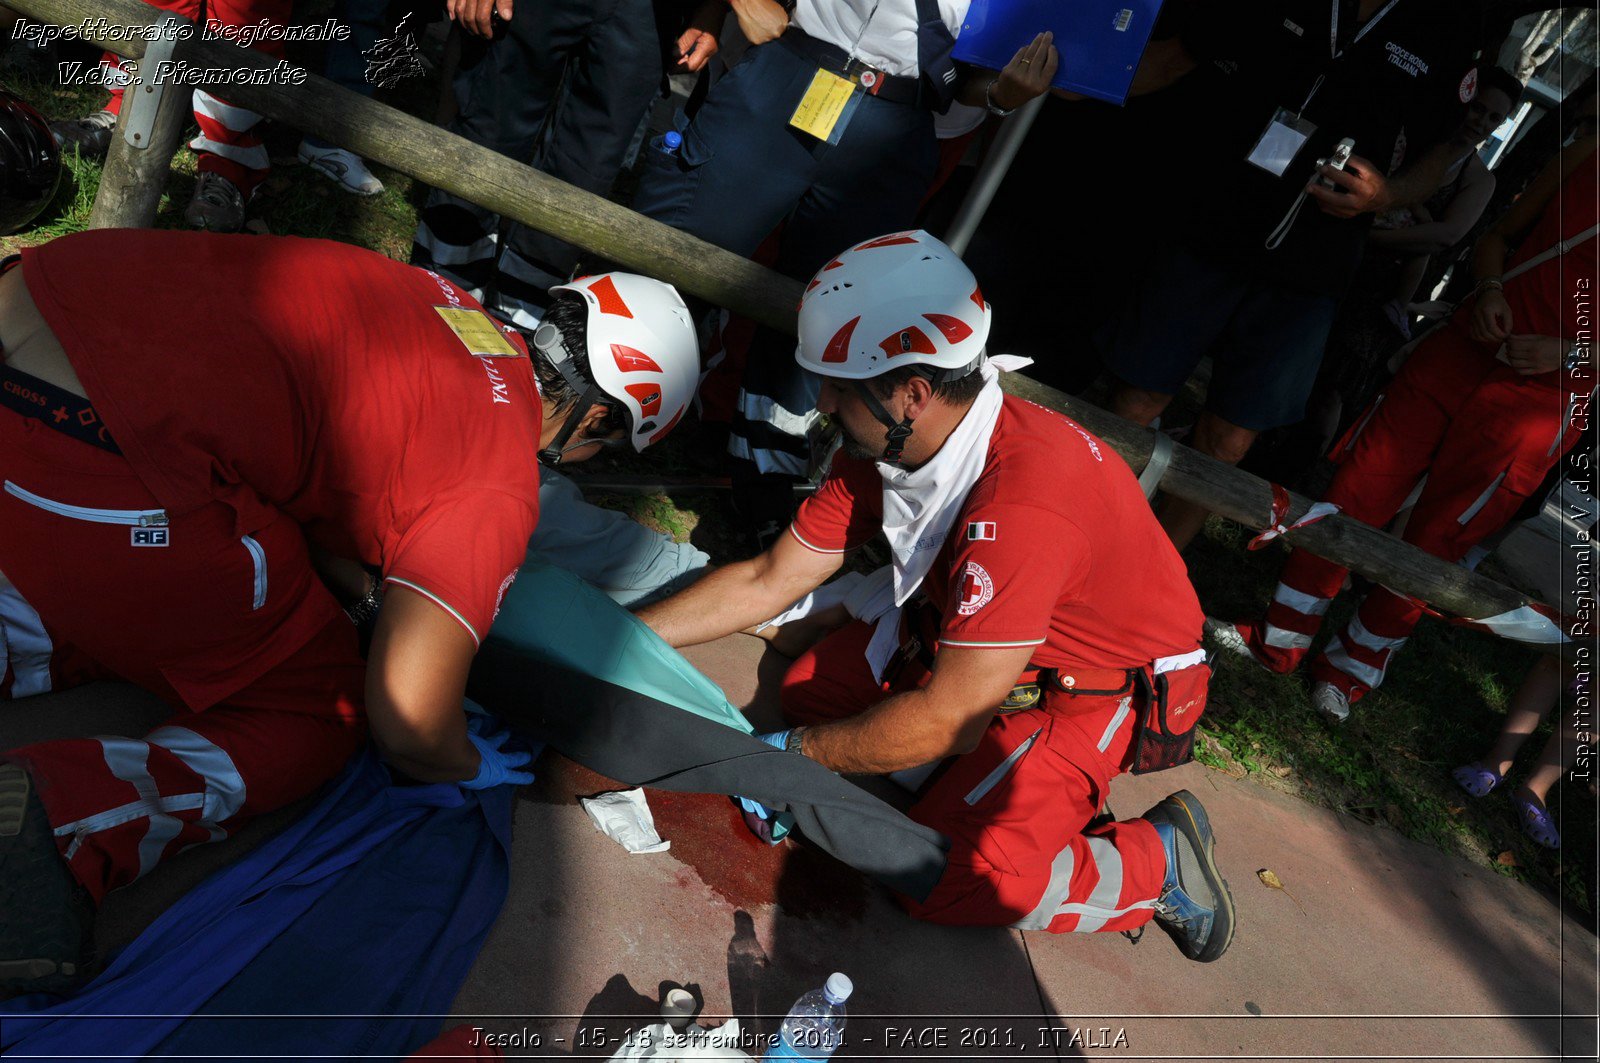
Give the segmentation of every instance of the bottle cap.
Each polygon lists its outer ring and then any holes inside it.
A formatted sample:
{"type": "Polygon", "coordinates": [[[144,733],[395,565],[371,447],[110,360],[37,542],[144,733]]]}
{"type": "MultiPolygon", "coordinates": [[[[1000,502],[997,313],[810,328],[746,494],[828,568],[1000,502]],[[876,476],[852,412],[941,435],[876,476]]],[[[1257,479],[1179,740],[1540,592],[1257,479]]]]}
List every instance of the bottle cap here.
{"type": "Polygon", "coordinates": [[[853,991],[853,984],[850,978],[843,973],[835,972],[827,978],[824,988],[824,993],[833,1003],[844,1003],[853,991]]]}
{"type": "Polygon", "coordinates": [[[667,131],[663,137],[663,145],[670,151],[676,150],[681,146],[683,138],[680,132],[674,131],[667,131]]]}

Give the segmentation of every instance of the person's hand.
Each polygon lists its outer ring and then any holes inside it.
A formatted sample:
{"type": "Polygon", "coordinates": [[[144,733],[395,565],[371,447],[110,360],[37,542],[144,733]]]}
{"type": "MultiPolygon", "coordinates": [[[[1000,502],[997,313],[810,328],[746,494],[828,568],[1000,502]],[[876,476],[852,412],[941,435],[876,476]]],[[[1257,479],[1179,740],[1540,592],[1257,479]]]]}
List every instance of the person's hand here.
{"type": "Polygon", "coordinates": [[[695,11],[688,26],[678,38],[676,44],[679,55],[678,67],[689,72],[698,72],[719,51],[719,35],[727,13],[727,6],[720,0],[708,0],[695,11]]]}
{"type": "Polygon", "coordinates": [[[513,12],[513,0],[446,0],[447,15],[452,21],[456,21],[467,31],[484,38],[491,38],[493,34],[493,15],[497,13],[501,21],[509,23],[513,12]]]}
{"type": "Polygon", "coordinates": [[[1341,218],[1352,218],[1365,213],[1386,209],[1392,205],[1387,178],[1366,159],[1352,155],[1343,170],[1327,164],[1319,168],[1318,175],[1307,186],[1307,193],[1317,201],[1324,213],[1341,218]],[[1331,189],[1320,183],[1320,177],[1333,182],[1336,187],[1331,189]]]}
{"type": "Polygon", "coordinates": [[[1502,291],[1493,287],[1482,290],[1476,297],[1470,324],[1470,335],[1477,341],[1487,343],[1501,343],[1509,338],[1513,324],[1512,313],[1502,291]]]}
{"type": "Polygon", "coordinates": [[[1532,376],[1551,372],[1560,369],[1570,344],[1558,337],[1532,335],[1513,335],[1508,338],[1505,345],[1506,360],[1518,374],[1532,376]]]}
{"type": "Polygon", "coordinates": [[[531,753],[520,751],[505,752],[502,748],[511,737],[509,732],[503,732],[490,738],[485,738],[469,731],[468,739],[479,752],[481,759],[479,771],[473,779],[460,783],[462,787],[468,789],[487,789],[507,783],[522,785],[530,784],[535,780],[532,772],[515,770],[530,764],[532,757],[531,753]]]}
{"type": "Polygon", "coordinates": [[[989,98],[995,106],[1005,110],[1014,110],[1047,91],[1060,64],[1059,52],[1053,45],[1053,34],[1046,30],[1018,50],[1012,61],[998,74],[989,90],[989,98]]]}
{"type": "Polygon", "coordinates": [[[777,38],[788,28],[789,16],[783,6],[774,0],[729,0],[743,34],[752,46],[762,44],[777,38]]]}

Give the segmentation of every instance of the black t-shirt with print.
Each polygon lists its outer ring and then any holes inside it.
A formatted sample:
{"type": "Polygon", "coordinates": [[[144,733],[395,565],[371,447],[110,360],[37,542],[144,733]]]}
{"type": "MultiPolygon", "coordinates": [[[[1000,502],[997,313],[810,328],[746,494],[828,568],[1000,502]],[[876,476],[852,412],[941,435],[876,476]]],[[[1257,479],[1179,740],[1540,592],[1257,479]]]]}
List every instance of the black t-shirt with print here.
{"type": "Polygon", "coordinates": [[[1483,20],[1482,0],[1399,0],[1360,37],[1359,0],[1338,0],[1337,47],[1331,43],[1335,0],[1232,0],[1183,4],[1176,17],[1177,32],[1201,66],[1168,90],[1168,127],[1176,150],[1174,175],[1186,181],[1196,172],[1215,175],[1198,188],[1176,193],[1175,233],[1207,256],[1244,270],[1267,270],[1281,286],[1317,293],[1342,294],[1357,266],[1372,215],[1342,220],[1325,214],[1309,198],[1283,244],[1270,252],[1263,246],[1312,175],[1316,159],[1331,155],[1339,139],[1353,138],[1356,153],[1388,173],[1405,164],[1394,156],[1403,129],[1410,162],[1456,130],[1475,83],[1474,57],[1479,47],[1483,20]],[[1303,114],[1318,127],[1280,178],[1245,160],[1279,106],[1298,112],[1320,77],[1322,81],[1303,114]]]}

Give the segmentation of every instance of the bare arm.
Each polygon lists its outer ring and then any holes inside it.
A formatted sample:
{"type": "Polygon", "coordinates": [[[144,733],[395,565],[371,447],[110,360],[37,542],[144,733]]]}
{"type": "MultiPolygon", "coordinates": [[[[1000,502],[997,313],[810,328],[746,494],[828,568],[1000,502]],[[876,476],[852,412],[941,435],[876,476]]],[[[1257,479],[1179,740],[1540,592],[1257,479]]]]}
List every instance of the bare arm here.
{"type": "Polygon", "coordinates": [[[988,723],[1027,666],[1033,646],[1009,648],[942,648],[936,658],[932,676],[927,686],[891,697],[856,717],[806,729],[803,746],[806,755],[838,773],[879,774],[915,767],[974,749],[988,723]]]}
{"type": "Polygon", "coordinates": [[[1305,189],[1326,214],[1342,218],[1352,218],[1365,213],[1385,210],[1401,204],[1422,202],[1438,189],[1458,149],[1448,141],[1433,147],[1414,163],[1391,178],[1385,176],[1371,161],[1359,156],[1352,156],[1343,170],[1325,165],[1318,170],[1318,175],[1332,182],[1336,188],[1327,188],[1314,179],[1305,189]]]}
{"type": "Polygon", "coordinates": [[[481,757],[468,739],[463,702],[469,668],[476,650],[474,640],[459,623],[431,601],[399,584],[389,585],[367,664],[366,707],[374,738],[388,763],[414,778],[427,782],[468,781],[478,773],[481,757]]]}
{"type": "Polygon", "coordinates": [[[776,616],[822,583],[839,569],[844,555],[816,552],[800,544],[792,534],[785,533],[763,555],[717,569],[680,593],[640,610],[637,616],[674,647],[700,644],[750,627],[776,616]]]}
{"type": "Polygon", "coordinates": [[[1505,342],[1511,337],[1515,324],[1511,311],[1499,287],[1511,249],[1522,241],[1557,194],[1564,179],[1593,156],[1598,140],[1593,135],[1577,140],[1546,165],[1512,206],[1478,241],[1473,253],[1472,264],[1477,296],[1473,303],[1470,330],[1474,338],[1485,343],[1505,342]]]}
{"type": "Polygon", "coordinates": [[[1451,248],[1461,240],[1478,220],[1487,206],[1497,182],[1494,175],[1479,165],[1474,167],[1472,175],[1449,203],[1442,218],[1402,229],[1374,230],[1368,238],[1373,245],[1403,254],[1434,254],[1451,248]]]}

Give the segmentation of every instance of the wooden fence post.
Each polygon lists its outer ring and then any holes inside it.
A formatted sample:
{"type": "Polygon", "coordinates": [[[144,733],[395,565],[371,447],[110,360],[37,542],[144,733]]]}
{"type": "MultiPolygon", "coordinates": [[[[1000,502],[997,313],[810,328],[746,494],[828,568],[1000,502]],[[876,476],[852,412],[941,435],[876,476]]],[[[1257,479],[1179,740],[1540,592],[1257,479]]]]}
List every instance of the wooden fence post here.
{"type": "Polygon", "coordinates": [[[183,131],[190,119],[192,90],[181,84],[156,84],[157,64],[173,55],[180,27],[192,27],[188,20],[167,12],[156,25],[161,28],[160,39],[148,45],[137,82],[127,87],[89,222],[90,228],[141,228],[153,225],[183,131]]]}

